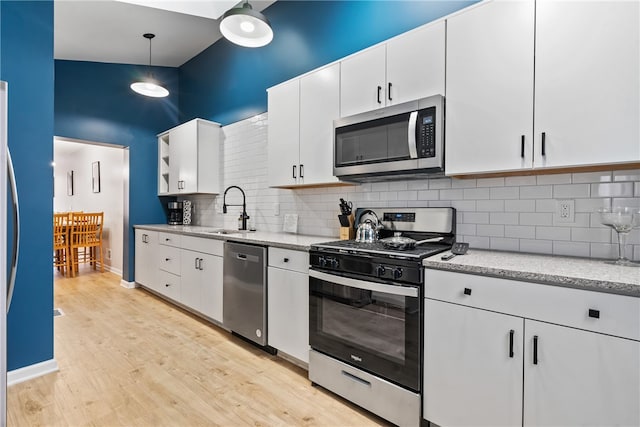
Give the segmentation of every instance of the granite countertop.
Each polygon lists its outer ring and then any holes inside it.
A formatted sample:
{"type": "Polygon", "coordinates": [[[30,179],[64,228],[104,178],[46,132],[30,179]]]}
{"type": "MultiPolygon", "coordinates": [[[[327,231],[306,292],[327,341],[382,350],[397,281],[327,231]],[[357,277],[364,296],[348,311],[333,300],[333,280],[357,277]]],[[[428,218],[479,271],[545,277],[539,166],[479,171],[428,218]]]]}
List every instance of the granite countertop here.
{"type": "Polygon", "coordinates": [[[146,225],[135,225],[134,228],[165,232],[222,240],[226,240],[256,244],[287,249],[308,251],[312,244],[336,240],[336,237],[305,235],[286,233],[255,231],[243,232],[236,230],[230,230],[225,234],[216,234],[211,231],[220,230],[220,227],[204,226],[174,225],[157,224],[150,224],[146,225]]]}
{"type": "Polygon", "coordinates": [[[423,260],[423,265],[428,268],[464,273],[468,273],[575,288],[640,297],[640,268],[618,266],[605,263],[605,260],[519,253],[493,251],[485,250],[471,249],[464,255],[459,255],[448,261],[441,261],[442,253],[423,260]]]}

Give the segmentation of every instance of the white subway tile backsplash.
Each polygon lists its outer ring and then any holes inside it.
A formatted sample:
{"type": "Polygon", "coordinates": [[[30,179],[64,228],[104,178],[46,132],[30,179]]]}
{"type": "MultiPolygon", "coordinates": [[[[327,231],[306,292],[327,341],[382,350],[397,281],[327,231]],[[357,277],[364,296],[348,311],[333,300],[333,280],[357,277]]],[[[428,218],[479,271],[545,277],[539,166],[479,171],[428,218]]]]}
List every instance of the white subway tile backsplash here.
{"type": "MultiPolygon", "coordinates": [[[[223,127],[223,186],[238,185],[247,193],[247,208],[252,221],[259,230],[281,231],[284,213],[299,214],[298,232],[337,238],[339,227],[337,217],[339,213],[338,202],[341,197],[353,202],[354,207],[434,207],[451,206],[457,209],[457,241],[466,241],[474,248],[605,258],[617,258],[617,239],[615,233],[600,223],[597,208],[605,206],[640,206],[640,170],[591,172],[566,174],[513,176],[493,178],[461,179],[445,177],[404,181],[394,181],[334,187],[303,188],[294,190],[267,188],[267,136],[268,114],[263,114],[223,127]],[[575,222],[553,224],[557,199],[570,199],[575,201],[575,222]],[[275,215],[275,205],[280,207],[280,215],[275,215]]],[[[198,225],[233,228],[237,226],[238,208],[230,208],[227,216],[221,213],[221,196],[197,195],[183,197],[193,202],[193,222],[198,225]]],[[[628,254],[640,260],[640,230],[634,230],[629,236],[628,254]]],[[[238,200],[235,195],[229,193],[230,200],[238,200]]]]}
{"type": "Polygon", "coordinates": [[[572,174],[572,183],[576,184],[583,183],[609,182],[613,181],[612,180],[612,171],[606,172],[598,172],[580,173],[576,173],[572,174]]]}
{"type": "Polygon", "coordinates": [[[524,212],[520,214],[520,225],[551,225],[553,221],[553,215],[550,213],[530,213],[524,212]]]}
{"type": "Polygon", "coordinates": [[[536,200],[505,200],[505,212],[535,212],[536,200]]]}
{"type": "Polygon", "coordinates": [[[553,197],[557,199],[586,198],[590,197],[590,184],[571,184],[567,185],[553,185],[553,197]]]}
{"type": "Polygon", "coordinates": [[[571,174],[551,174],[549,175],[537,175],[536,180],[537,185],[560,184],[571,184],[571,174]]]}
{"type": "Polygon", "coordinates": [[[618,183],[611,183],[591,184],[591,193],[592,197],[633,197],[634,193],[634,182],[620,182],[618,183]]]}
{"type": "Polygon", "coordinates": [[[490,188],[490,199],[518,199],[520,196],[519,191],[519,187],[496,187],[494,188],[490,188]]]}
{"type": "Polygon", "coordinates": [[[504,212],[504,201],[500,200],[478,200],[476,203],[476,208],[478,211],[499,212],[504,212]]]}
{"type": "Polygon", "coordinates": [[[520,187],[520,199],[533,199],[552,198],[553,191],[553,187],[550,185],[546,185],[542,186],[526,186],[520,187]]]}
{"type": "Polygon", "coordinates": [[[570,256],[589,257],[590,255],[590,244],[582,242],[569,242],[553,241],[553,254],[556,255],[570,256]]]}
{"type": "Polygon", "coordinates": [[[571,228],[567,227],[553,227],[538,226],[536,229],[536,234],[535,238],[543,240],[556,240],[567,241],[571,240],[571,228]]]}
{"type": "Polygon", "coordinates": [[[490,188],[467,188],[463,190],[463,199],[473,199],[477,200],[484,199],[490,199],[490,188]]]}
{"type": "Polygon", "coordinates": [[[511,251],[520,251],[520,239],[493,237],[490,240],[490,249],[494,250],[511,251]]]}

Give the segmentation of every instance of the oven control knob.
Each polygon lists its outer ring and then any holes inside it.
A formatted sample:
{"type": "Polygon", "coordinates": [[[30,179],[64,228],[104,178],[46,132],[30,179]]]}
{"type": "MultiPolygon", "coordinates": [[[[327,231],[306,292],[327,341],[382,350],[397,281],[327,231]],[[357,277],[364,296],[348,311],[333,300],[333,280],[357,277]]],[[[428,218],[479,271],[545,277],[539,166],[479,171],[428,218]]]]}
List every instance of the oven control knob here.
{"type": "Polygon", "coordinates": [[[332,258],[328,260],[330,264],[330,267],[336,269],[338,268],[339,264],[338,260],[336,258],[332,258]]]}
{"type": "Polygon", "coordinates": [[[383,265],[379,265],[376,269],[377,276],[380,277],[384,276],[386,269],[383,265]]]}
{"type": "Polygon", "coordinates": [[[402,277],[403,271],[401,268],[395,268],[392,273],[394,279],[396,279],[396,280],[402,277]]]}
{"type": "Polygon", "coordinates": [[[323,268],[326,267],[327,263],[326,259],[324,257],[320,256],[318,259],[318,262],[319,266],[323,268]]]}

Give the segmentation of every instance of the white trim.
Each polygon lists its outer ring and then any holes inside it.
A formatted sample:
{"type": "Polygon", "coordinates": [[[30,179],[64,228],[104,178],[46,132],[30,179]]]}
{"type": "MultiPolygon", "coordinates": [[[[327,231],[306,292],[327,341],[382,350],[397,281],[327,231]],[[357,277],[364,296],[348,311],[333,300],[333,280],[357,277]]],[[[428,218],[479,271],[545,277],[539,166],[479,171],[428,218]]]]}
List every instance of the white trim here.
{"type": "Polygon", "coordinates": [[[51,373],[59,371],[58,365],[55,359],[51,359],[46,361],[34,364],[10,371],[7,374],[7,386],[11,386],[26,381],[51,373]]]}
{"type": "Polygon", "coordinates": [[[115,268],[109,265],[105,264],[104,269],[105,267],[105,270],[115,274],[118,275],[122,276],[122,270],[115,268]]]}
{"type": "Polygon", "coordinates": [[[121,286],[128,289],[133,289],[139,286],[137,284],[136,282],[129,282],[122,279],[120,283],[121,286]]]}

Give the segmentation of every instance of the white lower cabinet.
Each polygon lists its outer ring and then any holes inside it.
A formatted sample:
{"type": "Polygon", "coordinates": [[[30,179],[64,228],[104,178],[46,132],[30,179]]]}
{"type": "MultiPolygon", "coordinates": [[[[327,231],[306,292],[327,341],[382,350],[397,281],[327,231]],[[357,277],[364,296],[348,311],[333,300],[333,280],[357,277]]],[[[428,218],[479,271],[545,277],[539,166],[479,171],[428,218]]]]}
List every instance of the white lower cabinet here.
{"type": "Polygon", "coordinates": [[[631,297],[434,270],[425,270],[425,314],[423,418],[441,426],[640,426],[640,335],[637,321],[640,317],[640,299],[631,297]]]}
{"type": "Polygon", "coordinates": [[[268,345],[305,363],[309,361],[309,346],[308,342],[309,322],[308,252],[273,248],[269,248],[268,289],[267,301],[268,325],[268,345]]]}
{"type": "Polygon", "coordinates": [[[157,282],[157,269],[158,233],[152,231],[136,229],[135,232],[135,281],[140,284],[151,287],[157,282]]]}
{"type": "Polygon", "coordinates": [[[181,259],[181,269],[182,273],[181,280],[181,292],[179,301],[183,304],[219,322],[222,322],[222,301],[223,257],[189,250],[182,250],[181,259]]]}

